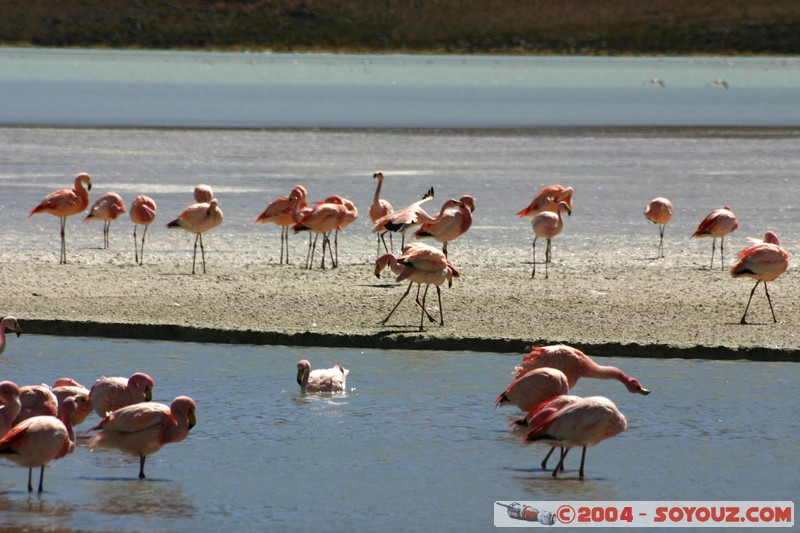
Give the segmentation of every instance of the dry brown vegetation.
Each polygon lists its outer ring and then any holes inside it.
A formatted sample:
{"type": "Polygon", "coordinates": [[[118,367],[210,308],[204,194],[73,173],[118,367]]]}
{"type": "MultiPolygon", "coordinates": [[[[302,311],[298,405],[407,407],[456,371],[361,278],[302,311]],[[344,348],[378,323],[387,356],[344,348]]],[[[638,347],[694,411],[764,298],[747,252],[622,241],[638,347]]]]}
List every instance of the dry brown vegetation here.
{"type": "Polygon", "coordinates": [[[478,53],[564,53],[621,54],[751,53],[795,54],[800,52],[800,3],[795,0],[568,0],[283,0],[84,0],[78,3],[59,0],[4,0],[0,22],[0,43],[45,46],[98,46],[156,48],[190,48],[363,51],[420,51],[478,53]]]}

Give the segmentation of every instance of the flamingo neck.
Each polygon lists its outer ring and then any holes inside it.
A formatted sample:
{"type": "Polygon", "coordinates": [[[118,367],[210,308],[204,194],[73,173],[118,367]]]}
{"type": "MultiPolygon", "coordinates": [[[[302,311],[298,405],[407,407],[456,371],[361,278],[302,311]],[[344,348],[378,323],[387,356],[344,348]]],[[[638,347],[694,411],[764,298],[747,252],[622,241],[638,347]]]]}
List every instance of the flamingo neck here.
{"type": "Polygon", "coordinates": [[[630,392],[637,392],[636,387],[635,380],[616,367],[612,366],[595,365],[589,369],[585,376],[590,378],[611,380],[612,379],[619,381],[627,387],[630,392]]]}
{"type": "Polygon", "coordinates": [[[310,373],[310,368],[305,368],[303,374],[301,382],[301,392],[302,394],[306,394],[307,390],[310,373]]]}
{"type": "Polygon", "coordinates": [[[378,206],[379,202],[380,194],[381,191],[383,178],[379,176],[378,181],[378,182],[374,196],[373,204],[378,206]]]}

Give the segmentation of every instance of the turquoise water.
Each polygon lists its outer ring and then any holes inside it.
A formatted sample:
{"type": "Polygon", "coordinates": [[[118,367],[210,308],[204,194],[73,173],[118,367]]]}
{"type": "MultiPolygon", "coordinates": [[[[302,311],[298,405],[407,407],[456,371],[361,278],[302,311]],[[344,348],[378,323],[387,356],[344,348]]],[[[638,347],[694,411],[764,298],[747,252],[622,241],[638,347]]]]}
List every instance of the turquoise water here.
{"type": "MultiPolygon", "coordinates": [[[[147,460],[145,481],[137,480],[138,460],[110,451],[90,452],[82,442],[75,452],[47,468],[43,495],[26,493],[26,471],[0,460],[0,528],[74,531],[487,531],[493,529],[494,501],[616,500],[792,500],[800,488],[795,472],[800,451],[793,384],[800,380],[800,366],[795,364],[599,358],[602,363],[618,365],[654,391],[647,397],[629,394],[619,383],[583,379],[574,389],[577,395],[608,395],[628,418],[628,431],[587,451],[585,481],[577,480],[578,458],[567,459],[567,472],[555,481],[538,466],[547,448],[525,446],[506,428],[515,410],[494,408],[494,399],[508,384],[518,356],[487,353],[320,349],[132,341],[24,335],[14,341],[2,358],[3,377],[21,384],[52,383],[57,377],[69,376],[88,386],[100,375],[124,375],[143,370],[155,377],[154,401],[168,403],[178,394],[196,399],[198,423],[184,442],[168,445],[147,460]],[[339,363],[350,369],[347,394],[334,397],[301,397],[295,379],[295,362],[307,357],[315,368],[339,363]]],[[[94,414],[78,428],[81,432],[98,420],[94,414]]]]}

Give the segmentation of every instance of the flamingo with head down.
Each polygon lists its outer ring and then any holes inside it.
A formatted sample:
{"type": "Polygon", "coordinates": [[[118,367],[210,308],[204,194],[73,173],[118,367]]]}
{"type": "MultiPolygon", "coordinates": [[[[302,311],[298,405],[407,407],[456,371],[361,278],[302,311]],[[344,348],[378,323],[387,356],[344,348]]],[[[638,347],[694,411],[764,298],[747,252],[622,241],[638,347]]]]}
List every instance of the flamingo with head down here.
{"type": "Polygon", "coordinates": [[[763,241],[751,238],[752,244],[737,253],[738,262],[731,268],[730,272],[733,277],[749,277],[757,280],[751,292],[744,313],[739,324],[747,324],[746,315],[754,293],[759,283],[764,283],[765,292],[773,318],[773,323],[778,323],[767,287],[767,283],[775,280],[789,268],[789,254],[781,246],[777,234],[773,231],[766,231],[763,241]]]}
{"type": "Polygon", "coordinates": [[[39,494],[43,491],[43,478],[45,466],[53,460],[59,459],[74,451],[76,445],[74,429],[71,421],[71,417],[81,400],[74,398],[66,399],[57,416],[48,415],[29,418],[14,426],[0,441],[0,456],[14,462],[19,466],[29,469],[28,482],[28,492],[33,492],[32,479],[32,472],[33,468],[41,467],[38,489],[39,494]]]}
{"type": "Polygon", "coordinates": [[[301,394],[314,393],[337,392],[346,392],[346,382],[349,370],[344,368],[337,364],[330,368],[311,370],[311,366],[308,360],[302,359],[297,364],[297,374],[296,379],[301,390],[301,394]]]}
{"type": "Polygon", "coordinates": [[[721,268],[724,269],[724,237],[738,228],[739,222],[732,210],[731,206],[727,205],[722,208],[715,210],[705,217],[691,237],[694,238],[712,237],[712,250],[710,268],[713,268],[713,261],[715,250],[716,239],[720,238],[720,256],[721,268]]]}
{"type": "Polygon", "coordinates": [[[102,430],[88,441],[90,449],[115,448],[140,458],[139,479],[145,479],[144,469],[146,457],[155,453],[167,444],[180,442],[188,436],[189,432],[196,424],[196,402],[187,396],[179,396],[174,399],[170,406],[155,402],[134,404],[116,410],[108,414],[99,424],[87,431],[102,430]]]}
{"type": "Polygon", "coordinates": [[[472,225],[472,213],[475,209],[474,198],[469,195],[464,195],[459,200],[451,199],[446,202],[432,221],[423,223],[419,229],[412,235],[416,238],[431,237],[438,241],[443,243],[442,253],[447,257],[447,248],[449,241],[453,240],[464,234],[472,225]]]}
{"type": "Polygon", "coordinates": [[[103,221],[104,250],[109,248],[109,231],[111,222],[115,220],[122,214],[126,212],[126,207],[123,199],[117,194],[113,192],[108,192],[101,196],[92,206],[83,223],[85,223],[92,219],[103,221]]]}
{"type": "Polygon", "coordinates": [[[666,198],[661,197],[657,197],[650,202],[645,208],[644,213],[645,218],[653,223],[658,225],[660,237],[658,255],[659,258],[663,258],[663,240],[665,227],[672,217],[674,209],[671,201],[666,198]]]}
{"type": "Polygon", "coordinates": [[[87,418],[93,411],[93,406],[90,399],[90,391],[74,380],[70,378],[58,378],[51,388],[51,392],[56,396],[60,408],[66,399],[73,397],[85,399],[79,403],[76,410],[72,413],[71,420],[73,426],[77,426],[87,418]]]}
{"type": "Polygon", "coordinates": [[[29,385],[20,387],[20,396],[21,408],[13,424],[17,425],[27,419],[37,416],[58,416],[59,406],[58,400],[47,385],[29,385]]]}
{"type": "Polygon", "coordinates": [[[501,407],[505,405],[515,405],[524,412],[528,412],[534,407],[544,401],[555,397],[568,394],[569,390],[568,381],[565,375],[559,370],[551,368],[538,368],[528,372],[517,378],[495,400],[496,407],[501,407]]]}
{"type": "Polygon", "coordinates": [[[16,318],[10,315],[3,318],[0,322],[0,354],[1,356],[6,347],[6,331],[10,331],[15,332],[18,338],[21,334],[22,330],[16,318]]]}
{"type": "Polygon", "coordinates": [[[67,217],[80,213],[88,207],[89,201],[88,191],[92,189],[91,178],[87,173],[81,173],[74,179],[74,188],[56,190],[45,197],[40,204],[30,211],[28,216],[40,213],[48,213],[61,218],[60,229],[61,245],[60,264],[67,264],[66,254],[65,227],[67,217]]]}
{"type": "Polygon", "coordinates": [[[572,209],[572,199],[573,189],[570,185],[566,187],[555,184],[542,188],[527,207],[517,212],[517,217],[534,217],[538,214],[545,211],[556,211],[558,203],[562,201],[566,203],[571,211],[572,209]]]}

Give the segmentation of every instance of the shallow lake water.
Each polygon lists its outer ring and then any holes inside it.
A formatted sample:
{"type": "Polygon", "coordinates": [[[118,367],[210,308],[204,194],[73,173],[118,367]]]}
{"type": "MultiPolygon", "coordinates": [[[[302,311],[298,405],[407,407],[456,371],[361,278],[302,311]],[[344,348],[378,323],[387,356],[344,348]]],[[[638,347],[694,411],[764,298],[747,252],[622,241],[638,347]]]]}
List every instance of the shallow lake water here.
{"type": "MultiPolygon", "coordinates": [[[[521,356],[488,353],[361,350],[156,342],[24,335],[13,340],[0,361],[2,377],[23,384],[48,383],[67,375],[89,386],[97,377],[145,371],[155,378],[154,400],[168,404],[178,394],[196,399],[198,423],[184,442],[168,445],[147,460],[145,481],[137,480],[138,460],[114,451],[89,452],[83,440],[75,452],[47,468],[43,495],[26,493],[26,470],[0,460],[0,528],[33,527],[40,530],[121,531],[218,531],[223,529],[273,531],[416,531],[486,531],[493,528],[494,501],[603,500],[792,500],[800,488],[796,475],[800,450],[793,384],[800,378],[797,364],[598,358],[601,363],[619,366],[654,391],[647,397],[629,394],[619,383],[583,379],[573,390],[581,396],[600,394],[611,398],[628,418],[628,431],[587,451],[585,480],[577,480],[578,457],[568,458],[566,472],[555,480],[538,466],[547,449],[523,444],[506,426],[516,413],[513,408],[494,409],[494,399],[510,383],[511,371],[521,356]],[[307,357],[315,368],[339,363],[350,369],[347,394],[302,397],[295,381],[295,362],[307,357]]],[[[93,415],[77,428],[83,432],[98,419],[93,415]]]]}

